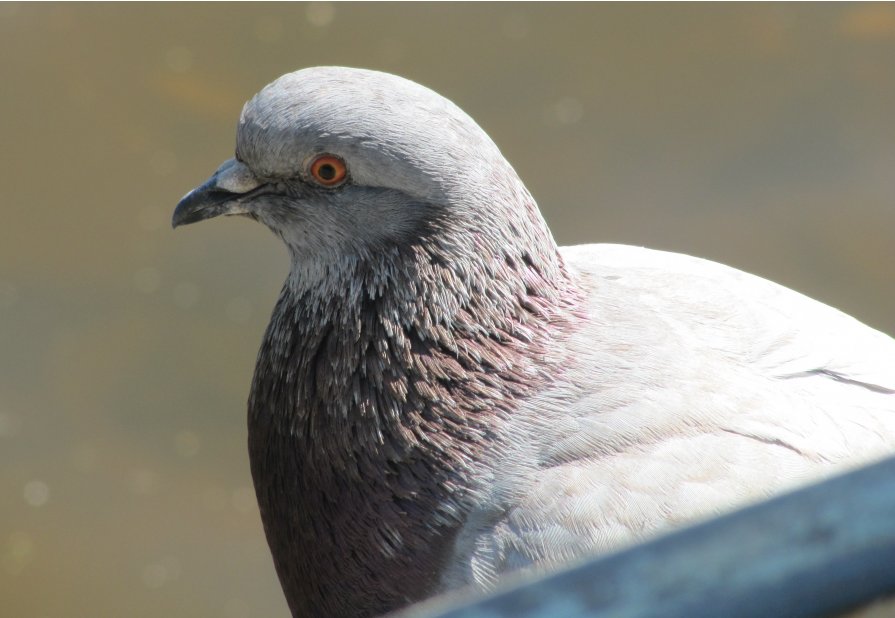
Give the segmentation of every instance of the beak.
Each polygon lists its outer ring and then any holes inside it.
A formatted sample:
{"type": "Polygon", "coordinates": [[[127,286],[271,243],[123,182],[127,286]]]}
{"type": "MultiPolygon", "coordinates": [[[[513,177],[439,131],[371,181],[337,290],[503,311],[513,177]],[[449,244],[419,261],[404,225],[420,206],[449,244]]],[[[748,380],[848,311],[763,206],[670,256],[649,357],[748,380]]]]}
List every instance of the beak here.
{"type": "Polygon", "coordinates": [[[234,158],[224,162],[206,182],[188,193],[180,200],[173,214],[172,221],[173,228],[223,215],[235,215],[248,213],[249,209],[246,203],[251,198],[265,190],[266,186],[254,176],[248,167],[234,158]]]}

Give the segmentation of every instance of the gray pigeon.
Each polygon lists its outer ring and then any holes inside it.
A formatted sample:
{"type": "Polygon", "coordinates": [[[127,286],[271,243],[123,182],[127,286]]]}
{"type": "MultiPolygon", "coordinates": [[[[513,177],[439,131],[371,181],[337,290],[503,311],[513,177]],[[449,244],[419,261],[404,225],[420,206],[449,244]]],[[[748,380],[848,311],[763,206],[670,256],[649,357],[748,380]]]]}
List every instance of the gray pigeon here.
{"type": "Polygon", "coordinates": [[[838,311],[773,283],[715,263],[676,254],[616,245],[557,247],[530,194],[493,142],[463,111],[437,94],[411,81],[374,71],[326,67],[288,73],[263,89],[244,108],[238,125],[236,155],[177,205],[174,227],[222,215],[243,215],[267,225],[289,247],[291,268],[261,345],[249,401],[249,452],[259,507],[279,577],[294,616],[374,616],[461,585],[490,588],[509,570],[546,569],[588,553],[602,552],[895,451],[895,341],[838,311]]]}

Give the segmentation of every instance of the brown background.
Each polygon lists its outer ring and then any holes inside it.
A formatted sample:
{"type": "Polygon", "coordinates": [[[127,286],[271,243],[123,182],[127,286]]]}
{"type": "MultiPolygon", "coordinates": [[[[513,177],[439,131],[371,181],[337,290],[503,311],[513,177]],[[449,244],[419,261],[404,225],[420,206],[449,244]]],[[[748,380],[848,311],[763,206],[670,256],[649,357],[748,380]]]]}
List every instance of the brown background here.
{"type": "Polygon", "coordinates": [[[264,228],[239,220],[218,220],[172,233],[168,219],[178,199],[232,153],[235,124],[243,101],[281,73],[316,64],[341,64],[389,70],[422,82],[454,100],[484,126],[527,182],[561,244],[600,241],[640,244],[708,257],[769,277],[850,312],[873,326],[895,333],[895,5],[304,5],[0,5],[0,451],[0,614],[19,617],[94,616],[284,616],[286,611],[260,529],[246,458],[244,406],[257,345],[286,269],[286,253],[264,228]]]}

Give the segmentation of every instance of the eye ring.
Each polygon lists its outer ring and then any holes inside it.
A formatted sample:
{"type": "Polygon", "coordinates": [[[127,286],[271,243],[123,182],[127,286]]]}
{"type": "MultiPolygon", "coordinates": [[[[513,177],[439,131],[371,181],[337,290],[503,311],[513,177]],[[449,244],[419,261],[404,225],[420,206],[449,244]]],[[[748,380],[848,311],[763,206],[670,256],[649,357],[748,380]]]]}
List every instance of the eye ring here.
{"type": "Polygon", "coordinates": [[[308,168],[310,177],[316,184],[329,188],[337,186],[343,183],[347,178],[347,167],[344,162],[340,157],[330,154],[323,154],[316,157],[311,163],[308,168]]]}

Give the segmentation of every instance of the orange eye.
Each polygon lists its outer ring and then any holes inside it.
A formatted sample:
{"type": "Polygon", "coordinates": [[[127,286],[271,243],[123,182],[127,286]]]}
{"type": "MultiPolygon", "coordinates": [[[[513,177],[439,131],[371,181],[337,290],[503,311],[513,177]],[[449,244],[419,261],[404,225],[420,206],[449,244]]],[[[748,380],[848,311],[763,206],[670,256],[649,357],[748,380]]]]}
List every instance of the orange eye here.
{"type": "Polygon", "coordinates": [[[325,154],[319,156],[313,160],[310,166],[309,172],[314,181],[319,184],[326,187],[333,187],[342,183],[347,178],[347,168],[344,162],[338,157],[334,155],[325,154]]]}

